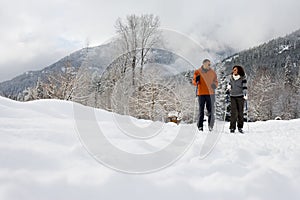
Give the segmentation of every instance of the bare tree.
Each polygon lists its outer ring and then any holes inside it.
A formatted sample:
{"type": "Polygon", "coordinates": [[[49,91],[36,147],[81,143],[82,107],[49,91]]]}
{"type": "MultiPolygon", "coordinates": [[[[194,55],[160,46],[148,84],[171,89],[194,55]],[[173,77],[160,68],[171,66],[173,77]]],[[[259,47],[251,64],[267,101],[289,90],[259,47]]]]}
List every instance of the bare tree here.
{"type": "Polygon", "coordinates": [[[150,49],[151,49],[157,44],[160,42],[161,42],[160,36],[160,32],[158,30],[160,23],[159,18],[156,16],[155,18],[152,14],[150,15],[142,15],[140,18],[140,31],[141,33],[139,41],[140,41],[141,45],[141,59],[140,74],[142,78],[143,71],[143,67],[145,63],[145,59],[150,49]]]}
{"type": "Polygon", "coordinates": [[[122,50],[127,56],[124,61],[126,67],[129,61],[131,66],[132,72],[132,84],[135,85],[136,73],[135,71],[140,61],[140,74],[142,74],[147,54],[152,47],[159,42],[160,37],[158,28],[160,24],[159,18],[152,15],[143,15],[139,16],[133,15],[128,15],[125,22],[124,22],[119,18],[116,23],[115,27],[117,32],[121,36],[120,42],[122,50]]]}

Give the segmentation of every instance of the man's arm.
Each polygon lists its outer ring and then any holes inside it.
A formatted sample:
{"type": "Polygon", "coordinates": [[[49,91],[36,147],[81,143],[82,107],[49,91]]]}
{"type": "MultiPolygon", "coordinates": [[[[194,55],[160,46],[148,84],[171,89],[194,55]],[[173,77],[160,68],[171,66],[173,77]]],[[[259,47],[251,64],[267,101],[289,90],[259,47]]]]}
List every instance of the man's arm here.
{"type": "Polygon", "coordinates": [[[195,87],[200,81],[200,75],[201,74],[197,73],[197,69],[194,73],[193,79],[192,82],[195,87]]]}
{"type": "Polygon", "coordinates": [[[211,85],[212,88],[215,89],[218,87],[218,82],[216,73],[214,71],[213,77],[214,75],[213,81],[211,85]]]}
{"type": "Polygon", "coordinates": [[[218,81],[216,73],[215,74],[214,82],[216,86],[217,89],[218,85],[218,81]]]}

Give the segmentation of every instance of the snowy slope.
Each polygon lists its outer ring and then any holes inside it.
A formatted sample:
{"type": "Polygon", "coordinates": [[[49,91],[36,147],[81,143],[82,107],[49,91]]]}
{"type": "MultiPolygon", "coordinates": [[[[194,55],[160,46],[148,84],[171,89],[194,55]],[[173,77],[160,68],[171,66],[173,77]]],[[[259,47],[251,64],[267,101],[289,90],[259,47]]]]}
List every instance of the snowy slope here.
{"type": "MultiPolygon", "coordinates": [[[[74,124],[72,103],[55,100],[45,100],[23,103],[13,101],[0,97],[0,200],[7,200],[18,199],[27,200],[59,199],[63,200],[92,199],[152,199],[182,199],[235,200],[284,199],[295,200],[300,198],[300,133],[300,120],[257,122],[246,125],[245,130],[249,132],[245,135],[235,134],[223,134],[211,154],[204,159],[199,159],[200,147],[207,133],[198,134],[192,146],[181,159],[171,166],[158,172],[142,175],[133,175],[120,173],[105,167],[92,158],[80,142],[74,124]]],[[[174,132],[178,127],[170,123],[165,126],[167,134],[151,140],[147,143],[133,142],[128,138],[119,134],[112,118],[112,114],[98,109],[95,116],[108,126],[110,141],[115,144],[130,151],[141,152],[150,152],[165,145],[174,139],[174,132]]],[[[142,125],[149,122],[142,120],[135,120],[135,123],[142,125]]],[[[192,130],[194,125],[180,125],[192,130]]],[[[217,122],[220,127],[223,122],[217,122]]]]}

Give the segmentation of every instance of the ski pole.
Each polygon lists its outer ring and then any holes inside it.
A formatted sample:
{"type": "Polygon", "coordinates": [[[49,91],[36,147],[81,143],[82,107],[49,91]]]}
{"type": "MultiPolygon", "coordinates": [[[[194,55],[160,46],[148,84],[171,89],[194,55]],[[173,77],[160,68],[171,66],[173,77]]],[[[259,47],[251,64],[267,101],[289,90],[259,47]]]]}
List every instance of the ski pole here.
{"type": "Polygon", "coordinates": [[[196,116],[197,110],[196,112],[197,108],[196,110],[197,105],[196,107],[197,101],[197,95],[194,102],[194,111],[193,122],[196,122],[197,118],[196,120],[196,116]]]}
{"type": "Polygon", "coordinates": [[[249,108],[248,101],[246,98],[245,102],[246,112],[246,121],[248,129],[248,132],[250,132],[249,129],[250,131],[249,126],[249,122],[248,124],[249,116],[249,108]]]}
{"type": "Polygon", "coordinates": [[[227,105],[229,102],[229,95],[226,90],[225,104],[224,115],[223,122],[224,124],[223,125],[222,132],[224,132],[226,120],[227,110],[227,105]]]}
{"type": "Polygon", "coordinates": [[[194,120],[197,124],[196,113],[197,113],[196,110],[197,98],[198,100],[197,96],[198,97],[197,95],[198,91],[198,83],[196,86],[196,91],[195,89],[196,96],[194,104],[194,115],[193,119],[194,117],[193,122],[194,120]]]}

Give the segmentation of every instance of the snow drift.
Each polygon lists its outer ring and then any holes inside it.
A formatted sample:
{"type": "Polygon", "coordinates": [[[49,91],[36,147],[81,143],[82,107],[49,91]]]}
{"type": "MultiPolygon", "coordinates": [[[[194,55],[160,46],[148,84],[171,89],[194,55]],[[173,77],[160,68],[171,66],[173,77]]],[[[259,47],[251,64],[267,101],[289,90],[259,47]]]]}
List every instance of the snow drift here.
{"type": "MultiPolygon", "coordinates": [[[[44,100],[22,103],[0,97],[0,199],[7,200],[19,199],[30,200],[59,199],[63,200],[100,199],[194,199],[224,200],[243,199],[253,200],[266,199],[284,199],[295,200],[300,198],[300,144],[300,120],[258,122],[246,124],[245,128],[248,134],[223,134],[211,154],[204,159],[199,159],[200,147],[207,133],[198,133],[194,142],[191,147],[180,160],[171,166],[155,173],[142,175],[131,175],[120,173],[105,167],[93,159],[82,145],[75,130],[72,107],[72,103],[55,100],[44,100]]],[[[147,152],[164,145],[174,138],[174,130],[177,126],[170,123],[166,125],[166,134],[160,138],[151,140],[148,144],[142,143],[130,142],[128,138],[117,133],[111,128],[109,137],[114,144],[131,151],[147,152]]],[[[111,113],[101,110],[96,110],[96,115],[109,127],[113,127],[114,122],[111,118],[111,113]]],[[[143,125],[148,122],[144,120],[135,120],[135,123],[143,125]]],[[[182,124],[178,126],[196,126],[182,124]]],[[[227,122],[224,129],[228,129],[227,122]]]]}

